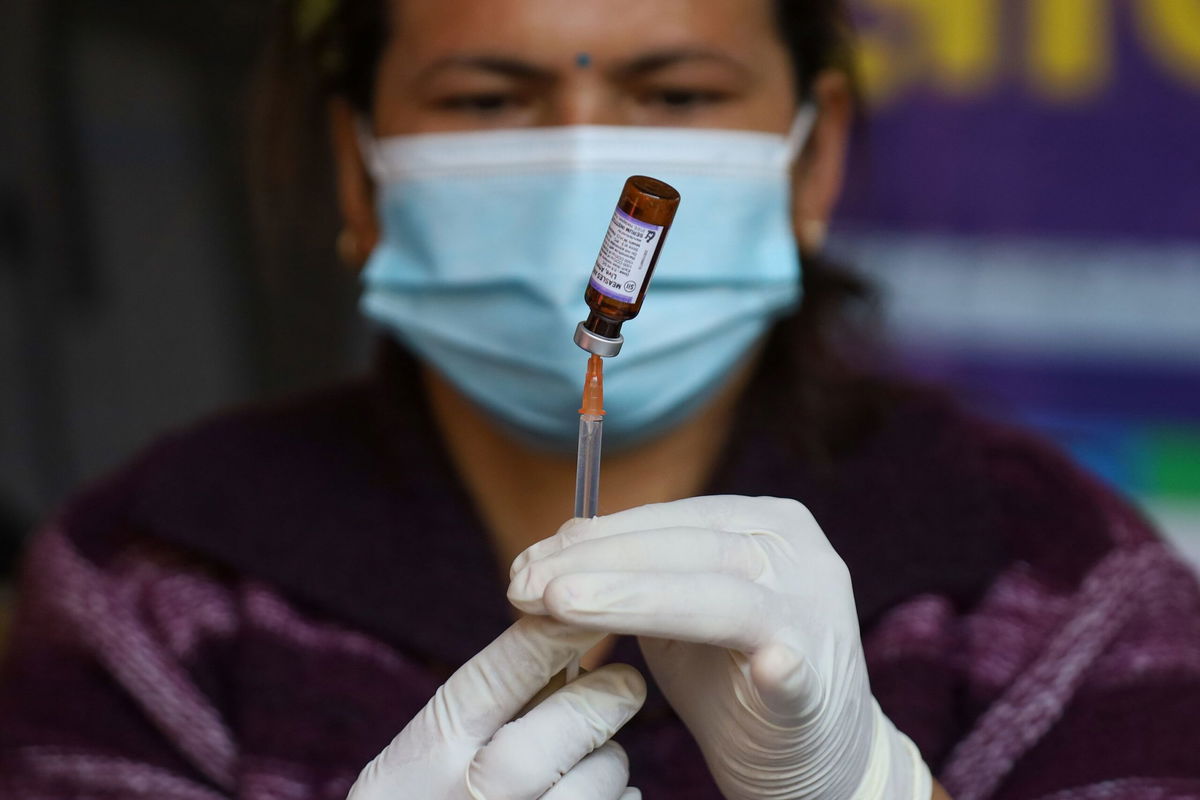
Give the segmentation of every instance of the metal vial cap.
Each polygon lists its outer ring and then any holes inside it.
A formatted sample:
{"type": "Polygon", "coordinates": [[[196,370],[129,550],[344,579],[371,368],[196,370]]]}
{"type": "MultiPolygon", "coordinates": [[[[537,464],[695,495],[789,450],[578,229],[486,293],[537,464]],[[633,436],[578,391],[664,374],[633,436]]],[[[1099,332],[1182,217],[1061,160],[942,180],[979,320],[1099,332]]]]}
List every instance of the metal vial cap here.
{"type": "Polygon", "coordinates": [[[604,337],[594,333],[586,328],[584,322],[580,322],[577,327],[573,338],[574,342],[581,348],[586,351],[602,357],[610,357],[615,356],[620,352],[624,340],[623,335],[619,335],[615,338],[604,337]]]}

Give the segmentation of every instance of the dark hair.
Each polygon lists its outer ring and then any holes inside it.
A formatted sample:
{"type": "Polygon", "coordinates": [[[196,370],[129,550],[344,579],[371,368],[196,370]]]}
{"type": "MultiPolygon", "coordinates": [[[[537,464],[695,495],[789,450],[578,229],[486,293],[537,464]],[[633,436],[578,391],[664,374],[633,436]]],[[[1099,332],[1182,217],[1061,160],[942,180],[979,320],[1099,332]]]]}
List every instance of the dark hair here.
{"type": "MultiPolygon", "coordinates": [[[[342,97],[365,114],[371,111],[375,72],[388,36],[387,0],[289,0],[279,4],[273,32],[260,67],[256,90],[252,159],[256,204],[267,264],[293,264],[296,258],[316,252],[331,256],[335,227],[315,225],[314,220],[338,218],[333,204],[325,101],[332,96],[342,97]],[[300,6],[316,2],[321,12],[319,22],[298,23],[300,6]],[[313,179],[299,181],[298,172],[313,179]]],[[[813,461],[823,462],[852,444],[872,428],[886,404],[887,390],[862,367],[860,356],[873,348],[874,293],[868,282],[817,254],[804,254],[803,300],[796,312],[778,323],[768,340],[760,370],[750,395],[765,419],[798,418],[803,423],[794,427],[797,446],[813,461]]],[[[854,87],[853,30],[845,0],[774,0],[779,31],[792,56],[798,92],[806,97],[820,71],[832,68],[844,72],[854,87]]]]}

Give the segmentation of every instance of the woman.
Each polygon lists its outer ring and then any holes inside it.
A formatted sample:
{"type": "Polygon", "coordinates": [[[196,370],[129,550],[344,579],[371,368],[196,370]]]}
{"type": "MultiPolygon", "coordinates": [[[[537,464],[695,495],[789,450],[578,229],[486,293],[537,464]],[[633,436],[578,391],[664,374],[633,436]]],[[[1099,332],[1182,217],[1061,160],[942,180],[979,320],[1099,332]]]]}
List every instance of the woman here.
{"type": "Polygon", "coordinates": [[[564,4],[541,0],[313,0],[284,10],[275,66],[295,91],[312,69],[327,93],[345,252],[372,256],[364,272],[364,309],[389,335],[373,376],[279,406],[235,412],[173,436],[68,505],[34,543],[3,688],[3,773],[12,797],[317,797],[596,798],[667,797],[905,798],[944,795],[930,769],[955,797],[1199,796],[1200,603],[1194,582],[1134,512],[1033,439],[971,419],[928,393],[889,385],[847,367],[838,307],[857,285],[819,263],[820,236],[839,192],[852,105],[842,8],[832,0],[650,0],[564,4]],[[595,239],[616,196],[610,179],[652,149],[685,197],[643,314],[627,326],[628,351],[609,362],[609,427],[618,448],[605,457],[602,518],[567,521],[574,469],[569,440],[583,358],[566,339],[584,312],[578,230],[595,239]],[[591,671],[518,716],[548,679],[578,655],[591,671]]]}

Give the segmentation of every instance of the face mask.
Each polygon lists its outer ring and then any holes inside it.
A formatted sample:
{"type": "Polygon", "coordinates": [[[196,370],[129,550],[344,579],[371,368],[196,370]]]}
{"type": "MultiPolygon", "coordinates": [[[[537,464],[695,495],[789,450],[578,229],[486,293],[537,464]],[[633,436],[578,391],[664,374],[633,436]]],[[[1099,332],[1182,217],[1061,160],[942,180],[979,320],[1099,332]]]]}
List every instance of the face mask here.
{"type": "Polygon", "coordinates": [[[789,136],[734,130],[581,126],[399,136],[376,141],[363,136],[369,169],[377,183],[381,238],[364,271],[363,310],[494,418],[530,444],[565,450],[574,444],[587,355],[571,341],[578,322],[588,315],[583,293],[625,178],[640,173],[664,180],[679,190],[682,200],[639,316],[624,326],[625,344],[619,356],[605,360],[606,443],[620,447],[640,441],[684,421],[709,399],[760,340],[771,323],[799,300],[799,260],[790,211],[790,169],[811,125],[813,110],[803,107],[789,136]]]}

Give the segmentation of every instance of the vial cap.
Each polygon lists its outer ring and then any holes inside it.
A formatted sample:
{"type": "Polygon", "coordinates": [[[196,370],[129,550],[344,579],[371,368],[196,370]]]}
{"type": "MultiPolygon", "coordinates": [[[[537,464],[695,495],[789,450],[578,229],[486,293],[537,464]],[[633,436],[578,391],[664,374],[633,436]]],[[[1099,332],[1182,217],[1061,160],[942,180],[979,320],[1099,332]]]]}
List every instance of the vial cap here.
{"type": "Polygon", "coordinates": [[[601,336],[587,329],[584,322],[580,322],[576,329],[573,339],[578,346],[588,352],[603,357],[609,357],[616,356],[621,350],[624,339],[622,334],[612,338],[601,336]]]}

